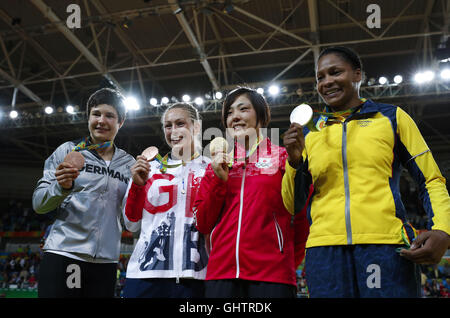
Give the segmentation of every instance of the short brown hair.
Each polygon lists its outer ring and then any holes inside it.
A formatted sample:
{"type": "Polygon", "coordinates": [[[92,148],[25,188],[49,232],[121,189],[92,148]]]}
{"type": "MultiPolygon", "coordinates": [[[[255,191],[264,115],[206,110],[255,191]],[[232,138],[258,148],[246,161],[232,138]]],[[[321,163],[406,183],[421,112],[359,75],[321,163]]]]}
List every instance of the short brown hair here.
{"type": "Polygon", "coordinates": [[[116,110],[118,114],[118,118],[119,122],[124,122],[126,115],[126,108],[125,108],[123,95],[119,91],[109,88],[103,88],[94,92],[89,98],[87,102],[87,106],[86,110],[87,112],[87,116],[89,117],[91,109],[100,105],[104,104],[112,106],[116,110]]]}

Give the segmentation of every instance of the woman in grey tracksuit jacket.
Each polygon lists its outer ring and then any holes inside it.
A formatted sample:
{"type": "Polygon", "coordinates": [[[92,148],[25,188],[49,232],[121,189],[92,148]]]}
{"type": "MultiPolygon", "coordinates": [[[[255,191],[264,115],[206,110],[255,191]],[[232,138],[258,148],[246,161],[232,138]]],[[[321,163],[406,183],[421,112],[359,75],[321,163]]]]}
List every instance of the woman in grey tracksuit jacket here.
{"type": "Polygon", "coordinates": [[[40,214],[56,210],[56,217],[44,246],[44,253],[40,271],[38,293],[39,297],[114,297],[117,263],[119,258],[122,228],[120,220],[123,201],[130,175],[130,168],[135,161],[133,157],[114,145],[114,139],[125,118],[121,95],[111,89],[102,89],[93,94],[88,101],[89,127],[90,137],[82,139],[66,142],[59,146],[45,162],[43,176],[39,181],[33,195],[33,209],[40,214]],[[80,153],[84,156],[84,165],[79,171],[63,161],[67,154],[81,147],[80,153]]]}

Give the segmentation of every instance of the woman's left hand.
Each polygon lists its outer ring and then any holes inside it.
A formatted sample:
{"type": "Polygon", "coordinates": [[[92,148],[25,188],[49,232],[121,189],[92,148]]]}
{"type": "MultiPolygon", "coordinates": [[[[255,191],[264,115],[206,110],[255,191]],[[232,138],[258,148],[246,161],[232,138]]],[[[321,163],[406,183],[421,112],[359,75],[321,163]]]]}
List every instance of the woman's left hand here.
{"type": "Polygon", "coordinates": [[[416,263],[421,264],[435,264],[439,263],[441,259],[447,250],[450,246],[450,235],[443,231],[439,230],[432,230],[419,234],[416,239],[412,244],[410,250],[402,249],[400,255],[416,263]]]}

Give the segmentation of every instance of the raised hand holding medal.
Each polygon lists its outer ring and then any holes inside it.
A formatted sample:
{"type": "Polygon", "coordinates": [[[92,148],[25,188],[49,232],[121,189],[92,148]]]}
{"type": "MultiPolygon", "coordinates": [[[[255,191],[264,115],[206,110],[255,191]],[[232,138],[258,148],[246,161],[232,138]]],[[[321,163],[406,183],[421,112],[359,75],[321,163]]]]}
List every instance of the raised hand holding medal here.
{"type": "Polygon", "coordinates": [[[79,175],[79,171],[83,168],[85,160],[82,154],[78,152],[73,151],[67,154],[63,162],[59,164],[55,171],[55,176],[57,181],[61,187],[67,190],[73,187],[73,182],[79,175]]]}
{"type": "Polygon", "coordinates": [[[157,147],[153,146],[146,148],[142,153],[143,156],[145,156],[148,162],[153,161],[159,153],[159,151],[157,147]]]}
{"type": "Polygon", "coordinates": [[[291,113],[290,118],[291,124],[289,128],[282,136],[284,145],[288,154],[288,161],[291,167],[297,168],[301,161],[303,149],[305,144],[303,132],[303,126],[308,126],[308,128],[314,126],[312,119],[313,117],[313,110],[309,105],[305,104],[301,104],[295,108],[291,113]]]}
{"type": "Polygon", "coordinates": [[[80,172],[84,166],[85,162],[85,158],[79,151],[85,150],[89,150],[109,147],[113,142],[109,141],[98,144],[90,144],[89,139],[90,138],[86,138],[75,146],[72,152],[68,153],[65,157],[63,162],[58,166],[55,172],[55,176],[59,184],[66,190],[72,188],[74,180],[79,176],[80,172]]]}
{"type": "Polygon", "coordinates": [[[211,165],[217,177],[226,182],[228,178],[229,166],[228,164],[230,161],[227,153],[228,149],[228,142],[222,137],[217,137],[211,141],[210,146],[210,151],[212,159],[211,165]]]}
{"type": "Polygon", "coordinates": [[[84,156],[79,152],[73,151],[69,153],[68,153],[65,158],[64,161],[70,164],[74,167],[80,170],[83,168],[85,161],[84,156]]]}
{"type": "Polygon", "coordinates": [[[142,186],[147,182],[149,174],[151,170],[149,162],[155,159],[159,151],[157,147],[152,146],[147,148],[143,151],[141,155],[137,156],[136,161],[131,168],[132,179],[135,184],[142,186]]]}

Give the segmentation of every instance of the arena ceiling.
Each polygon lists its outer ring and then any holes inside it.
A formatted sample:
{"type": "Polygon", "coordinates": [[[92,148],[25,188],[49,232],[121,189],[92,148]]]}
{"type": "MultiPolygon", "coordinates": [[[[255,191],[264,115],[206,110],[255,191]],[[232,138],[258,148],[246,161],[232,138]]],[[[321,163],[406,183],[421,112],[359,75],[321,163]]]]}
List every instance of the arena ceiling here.
{"type": "Polygon", "coordinates": [[[379,101],[400,105],[414,117],[433,151],[444,158],[444,171],[448,171],[450,164],[450,129],[449,82],[437,80],[428,85],[418,86],[411,82],[415,71],[430,67],[436,71],[444,65],[441,60],[450,56],[448,39],[450,18],[450,0],[228,0],[1,0],[0,5],[0,146],[2,150],[0,165],[42,166],[45,159],[62,142],[87,135],[87,123],[83,113],[88,96],[99,87],[114,85],[125,95],[133,95],[141,102],[141,110],[128,114],[128,119],[118,135],[117,144],[135,155],[151,144],[165,150],[158,118],[165,106],[151,106],[148,99],[166,96],[172,101],[181,99],[182,94],[204,97],[205,103],[200,108],[203,118],[203,128],[220,127],[220,100],[207,100],[218,91],[225,92],[239,85],[267,88],[270,83],[281,86],[281,96],[267,97],[272,108],[272,127],[286,129],[290,110],[303,101],[317,106],[320,102],[314,91],[314,61],[321,48],[333,45],[347,45],[361,54],[366,78],[361,95],[379,101]],[[405,80],[399,85],[380,85],[372,82],[385,75],[391,82],[395,74],[401,74],[405,80]],[[69,6],[74,4],[80,8],[80,28],[76,27],[76,10],[69,6]],[[64,109],[69,103],[79,110],[70,116],[64,109]],[[13,108],[19,112],[19,117],[12,121],[7,115],[13,108]],[[51,115],[44,114],[44,106],[53,105],[56,111],[51,115]],[[380,26],[369,24],[376,22],[376,12],[380,12],[380,26]]]}

